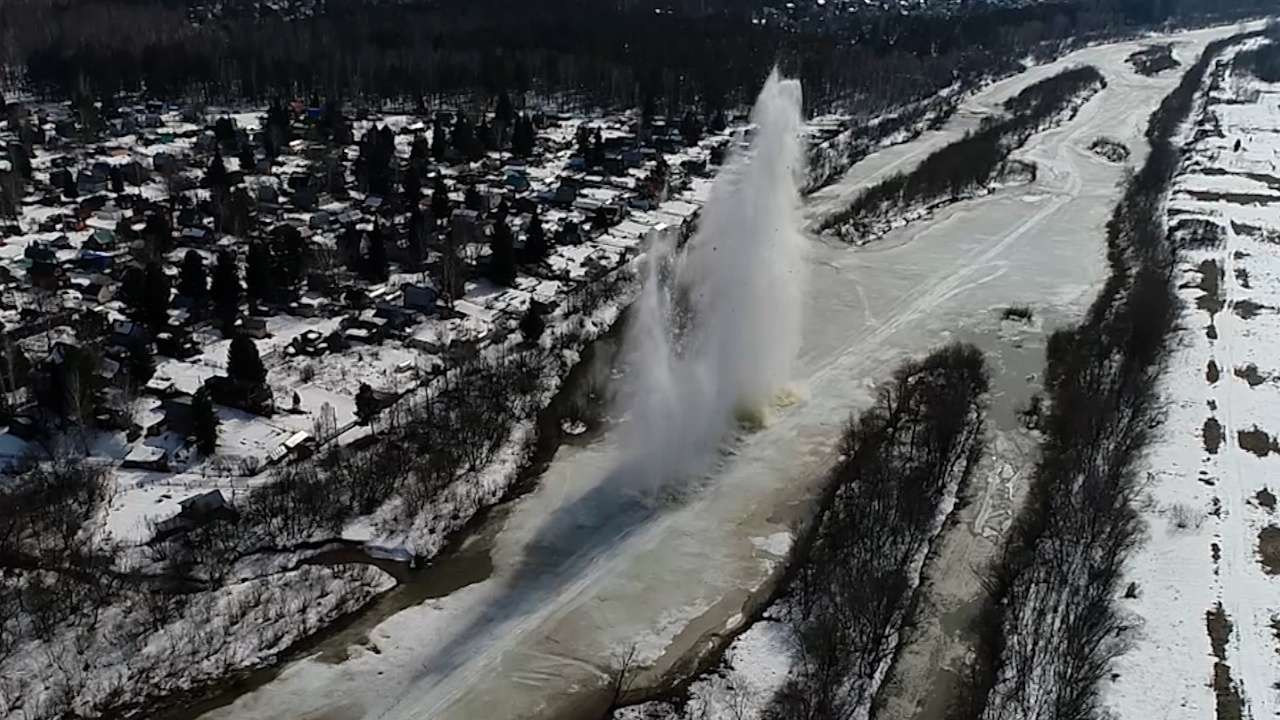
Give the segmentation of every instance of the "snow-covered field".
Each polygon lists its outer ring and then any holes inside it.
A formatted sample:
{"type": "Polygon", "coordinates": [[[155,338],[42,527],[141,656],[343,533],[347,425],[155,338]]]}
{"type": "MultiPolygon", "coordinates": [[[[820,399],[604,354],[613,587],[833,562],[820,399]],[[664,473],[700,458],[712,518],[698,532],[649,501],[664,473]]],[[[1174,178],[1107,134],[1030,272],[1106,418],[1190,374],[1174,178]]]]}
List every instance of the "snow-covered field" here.
{"type": "MultiPolygon", "coordinates": [[[[1054,310],[1068,322],[1088,304],[1105,274],[1103,226],[1117,197],[1123,169],[1087,149],[1102,134],[1127,143],[1141,162],[1147,117],[1178,77],[1138,77],[1124,61],[1140,43],[1092,47],[993,86],[975,97],[941,133],[958,137],[977,112],[1072,64],[1095,64],[1110,84],[1062,127],[1037,135],[1014,157],[1038,163],[1037,183],[946,208],[926,221],[893,231],[881,242],[859,250],[813,241],[800,372],[805,400],[756,433],[739,438],[712,479],[657,508],[609,482],[615,439],[609,432],[586,447],[563,446],[535,491],[515,502],[495,522],[492,578],[387,619],[370,634],[378,652],[356,652],[340,665],[308,660],[289,666],[278,679],[205,716],[212,718],[270,718],[326,712],[353,718],[448,718],[558,716],[607,702],[610,671],[631,646],[652,664],[635,681],[650,684],[709,636],[737,627],[741,610],[774,575],[781,561],[766,540],[789,530],[804,501],[818,489],[846,417],[869,401],[873,387],[905,356],[923,352],[960,332],[998,332],[1000,310],[1013,303],[1054,310]]],[[[927,154],[938,133],[927,133],[918,140],[874,154],[853,168],[845,190],[927,154]]],[[[1235,33],[1234,27],[1184,33],[1173,38],[1179,60],[1194,59],[1209,40],[1235,33]]]]}
{"type": "Polygon", "coordinates": [[[1146,544],[1135,553],[1127,571],[1131,591],[1121,603],[1133,614],[1133,649],[1116,662],[1114,679],[1104,697],[1117,718],[1201,719],[1212,717],[1274,717],[1280,710],[1280,549],[1275,493],[1280,492],[1275,437],[1280,434],[1280,389],[1276,349],[1280,336],[1280,199],[1273,188],[1280,184],[1280,85],[1268,85],[1244,73],[1222,72],[1187,134],[1196,133],[1167,209],[1171,226],[1191,218],[1206,220],[1220,231],[1220,244],[1187,248],[1182,254],[1178,277],[1183,305],[1182,326],[1162,387],[1168,413],[1148,456],[1149,499],[1143,511],[1149,527],[1146,544]]]}

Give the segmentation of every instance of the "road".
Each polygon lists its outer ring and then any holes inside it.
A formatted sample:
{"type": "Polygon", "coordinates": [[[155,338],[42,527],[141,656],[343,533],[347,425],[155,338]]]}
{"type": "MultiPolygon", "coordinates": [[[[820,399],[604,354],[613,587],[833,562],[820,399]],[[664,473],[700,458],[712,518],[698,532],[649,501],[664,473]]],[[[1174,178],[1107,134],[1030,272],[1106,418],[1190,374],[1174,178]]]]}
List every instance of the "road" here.
{"type": "MultiPolygon", "coordinates": [[[[656,507],[608,482],[614,438],[608,434],[586,447],[563,447],[535,490],[517,501],[495,521],[492,578],[392,617],[372,631],[367,643],[337,665],[309,659],[287,667],[278,678],[204,718],[425,719],[587,718],[608,704],[610,668],[628,653],[648,670],[639,676],[641,684],[665,672],[712,634],[730,629],[778,566],[779,537],[802,511],[831,462],[842,426],[904,357],[926,351],[958,334],[977,335],[998,331],[1001,308],[1020,303],[1069,321],[1080,315],[1105,276],[1103,226],[1117,197],[1123,168],[1090,154],[1086,145],[1102,134],[1128,143],[1140,163],[1147,116],[1178,80],[1177,73],[1149,79],[1135,75],[1124,62],[1137,43],[1093,47],[994,85],[971,99],[943,130],[873,155],[851,169],[849,178],[815,199],[808,216],[811,221],[851,192],[889,171],[907,169],[976,121],[975,117],[1028,84],[1080,62],[1096,64],[1110,82],[1069,124],[1034,137],[1017,156],[1040,165],[1037,183],[957,204],[859,250],[813,240],[800,373],[803,400],[764,429],[737,439],[710,478],[656,507]]],[[[1175,53],[1186,65],[1210,39],[1233,33],[1226,28],[1180,35],[1175,53]]]]}

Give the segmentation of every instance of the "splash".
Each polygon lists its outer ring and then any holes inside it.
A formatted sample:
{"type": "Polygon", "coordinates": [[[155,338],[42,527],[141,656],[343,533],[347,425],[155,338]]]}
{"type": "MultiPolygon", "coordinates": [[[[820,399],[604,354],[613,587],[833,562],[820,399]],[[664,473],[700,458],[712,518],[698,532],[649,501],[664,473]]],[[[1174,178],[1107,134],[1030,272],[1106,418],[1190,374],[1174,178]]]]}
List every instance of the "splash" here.
{"type": "Polygon", "coordinates": [[[646,487],[658,487],[695,472],[711,459],[734,424],[755,428],[767,425],[775,411],[800,399],[790,385],[801,336],[801,308],[805,283],[805,241],[801,231],[799,183],[803,175],[801,91],[798,81],[781,78],[775,69],[766,82],[752,112],[753,131],[748,149],[735,155],[716,178],[697,232],[682,253],[669,242],[655,243],[648,254],[646,278],[624,342],[629,371],[619,399],[628,421],[622,432],[627,464],[646,487]]]}

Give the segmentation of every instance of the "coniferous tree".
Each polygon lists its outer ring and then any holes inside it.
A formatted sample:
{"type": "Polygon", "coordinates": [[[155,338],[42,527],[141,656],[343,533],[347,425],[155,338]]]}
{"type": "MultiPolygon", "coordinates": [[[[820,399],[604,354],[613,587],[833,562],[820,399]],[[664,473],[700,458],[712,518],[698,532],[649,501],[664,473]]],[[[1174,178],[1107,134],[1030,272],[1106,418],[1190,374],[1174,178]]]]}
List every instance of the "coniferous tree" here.
{"type": "Polygon", "coordinates": [[[192,434],[195,440],[197,449],[201,454],[207,456],[212,454],[216,449],[218,441],[218,428],[220,421],[210,393],[206,388],[202,387],[195,393],[192,403],[192,434]]]}
{"type": "Polygon", "coordinates": [[[156,365],[150,342],[144,342],[136,340],[129,345],[127,359],[129,375],[140,385],[147,383],[155,373],[156,365]]]}
{"type": "Polygon", "coordinates": [[[264,242],[258,241],[250,244],[246,263],[245,276],[245,283],[249,298],[259,301],[272,297],[273,276],[272,257],[269,249],[264,242]]]}
{"type": "Polygon", "coordinates": [[[238,335],[232,339],[228,349],[227,366],[227,377],[235,381],[259,385],[265,382],[267,374],[254,341],[250,337],[243,335],[238,335]]]}
{"type": "Polygon", "coordinates": [[[459,113],[454,125],[451,141],[452,146],[462,158],[469,160],[477,160],[482,154],[476,135],[474,126],[465,113],[459,113]]]}
{"type": "Polygon", "coordinates": [[[449,145],[447,133],[443,123],[437,122],[433,125],[431,148],[431,157],[437,162],[442,162],[445,158],[446,153],[449,145]]]}
{"type": "Polygon", "coordinates": [[[549,250],[545,230],[539,215],[535,214],[531,219],[526,231],[526,240],[524,249],[527,262],[536,264],[542,262],[546,257],[549,250]]]}
{"type": "Polygon", "coordinates": [[[244,293],[239,271],[238,262],[234,253],[228,250],[223,250],[218,255],[212,279],[211,290],[216,316],[224,331],[228,333],[234,325],[239,313],[239,308],[244,293]]]}
{"type": "Polygon", "coordinates": [[[442,180],[437,179],[433,189],[431,206],[432,212],[437,221],[447,222],[452,213],[451,203],[445,186],[442,180]]]}
{"type": "Polygon", "coordinates": [[[240,149],[237,158],[239,162],[241,171],[247,175],[253,172],[256,166],[256,160],[252,145],[246,142],[240,149]]]}
{"type": "Polygon", "coordinates": [[[684,141],[687,146],[692,146],[697,144],[701,140],[702,130],[701,123],[692,110],[687,110],[682,118],[680,128],[684,141]]]}
{"type": "Polygon", "coordinates": [[[410,166],[406,171],[403,182],[404,198],[407,209],[411,212],[417,209],[419,203],[422,197],[422,189],[421,178],[418,172],[414,167],[410,166]]]}
{"type": "Polygon", "coordinates": [[[195,301],[197,305],[203,304],[208,295],[208,275],[203,256],[195,250],[188,250],[184,256],[180,270],[177,288],[178,293],[195,301]]]}
{"type": "Polygon", "coordinates": [[[510,126],[514,119],[514,109],[510,97],[506,91],[502,91],[499,95],[495,109],[494,116],[496,122],[506,126],[510,126]]]}
{"type": "Polygon", "coordinates": [[[535,145],[535,132],[532,121],[526,113],[522,113],[516,118],[512,138],[512,152],[519,157],[528,157],[533,154],[535,145]]]}
{"type": "Polygon", "coordinates": [[[228,173],[220,149],[215,149],[215,154],[206,174],[206,185],[211,189],[217,191],[226,191],[229,187],[228,173]]]}
{"type": "Polygon", "coordinates": [[[299,230],[292,225],[287,224],[279,227],[272,233],[270,250],[272,275],[278,289],[287,290],[293,289],[305,275],[307,262],[306,243],[299,230]]]}
{"type": "Polygon", "coordinates": [[[464,192],[464,205],[466,209],[478,212],[482,210],[483,204],[483,200],[479,192],[474,185],[469,185],[464,192]]]}
{"type": "Polygon", "coordinates": [[[153,255],[160,255],[168,252],[171,248],[173,241],[172,227],[168,212],[157,212],[147,215],[142,233],[142,237],[153,255]]]}
{"type": "Polygon", "coordinates": [[[490,277],[496,283],[509,287],[515,285],[516,275],[516,264],[513,233],[506,222],[502,220],[495,223],[493,236],[491,240],[490,277]]]}
{"type": "Polygon", "coordinates": [[[164,327],[168,322],[168,311],[170,306],[171,284],[167,275],[157,261],[148,263],[144,271],[143,300],[143,319],[145,324],[154,331],[164,327]]]}
{"type": "Polygon", "coordinates": [[[727,121],[723,110],[718,110],[714,115],[711,122],[711,131],[718,133],[723,132],[727,127],[727,121]]]}
{"type": "Polygon", "coordinates": [[[426,137],[420,133],[416,133],[411,146],[410,159],[411,162],[419,164],[424,163],[430,159],[430,149],[426,137]]]}
{"type": "Polygon", "coordinates": [[[407,237],[407,252],[410,266],[414,269],[420,269],[427,256],[427,245],[434,221],[429,210],[418,208],[411,213],[407,237]]]}
{"type": "Polygon", "coordinates": [[[542,313],[542,308],[538,302],[532,302],[526,312],[522,317],[518,328],[527,343],[537,343],[545,331],[546,323],[542,313]]]}
{"type": "Polygon", "coordinates": [[[367,241],[367,246],[364,265],[366,278],[374,282],[385,282],[389,276],[389,265],[384,234],[380,226],[376,225],[368,234],[367,241]]]}

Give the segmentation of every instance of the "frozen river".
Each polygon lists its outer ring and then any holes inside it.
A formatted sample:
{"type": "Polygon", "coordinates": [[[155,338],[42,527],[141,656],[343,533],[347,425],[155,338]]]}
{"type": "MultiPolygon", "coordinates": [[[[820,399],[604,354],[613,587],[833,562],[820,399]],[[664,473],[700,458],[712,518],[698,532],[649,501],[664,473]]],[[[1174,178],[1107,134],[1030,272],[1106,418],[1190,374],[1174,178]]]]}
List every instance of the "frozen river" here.
{"type": "MultiPolygon", "coordinates": [[[[1089,153],[1087,146],[1100,135],[1126,142],[1141,163],[1147,117],[1180,77],[1178,70],[1152,79],[1136,75],[1124,61],[1137,43],[1092,47],[994,85],[969,100],[944,129],[872,155],[810,201],[810,221],[838,207],[841,199],[890,172],[907,169],[978,122],[978,117],[1027,85],[1075,64],[1095,64],[1109,82],[1070,123],[1036,136],[1016,156],[1039,165],[1038,181],[955,205],[860,249],[813,240],[798,376],[805,400],[781,413],[770,426],[739,439],[710,479],[660,508],[648,507],[607,479],[615,441],[609,432],[585,447],[562,447],[535,490],[491,518],[493,573],[489,579],[398,613],[380,624],[340,662],[314,658],[291,664],[274,680],[204,718],[448,720],[597,717],[610,701],[609,669],[626,655],[647,669],[640,682],[668,671],[709,636],[729,629],[776,569],[793,524],[817,490],[844,424],[905,356],[924,352],[957,335],[990,332],[999,326],[999,310],[1016,303],[1073,319],[1087,306],[1105,275],[1104,224],[1118,196],[1123,167],[1089,153]]],[[[1186,67],[1212,38],[1231,35],[1234,27],[1174,35],[1175,54],[1186,67]]]]}

